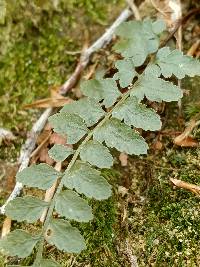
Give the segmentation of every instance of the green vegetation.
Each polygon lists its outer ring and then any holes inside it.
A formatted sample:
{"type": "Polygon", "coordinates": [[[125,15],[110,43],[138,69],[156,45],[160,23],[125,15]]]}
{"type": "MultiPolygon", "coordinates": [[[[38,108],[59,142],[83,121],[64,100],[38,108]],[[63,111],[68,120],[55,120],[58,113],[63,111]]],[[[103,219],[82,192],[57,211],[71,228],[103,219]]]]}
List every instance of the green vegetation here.
{"type": "Polygon", "coordinates": [[[191,159],[198,160],[198,156],[190,153],[181,153],[181,156],[175,152],[173,161],[173,165],[177,170],[166,172],[156,172],[149,188],[147,210],[148,215],[145,227],[146,231],[145,235],[147,247],[146,259],[154,261],[159,266],[198,266],[199,258],[199,253],[198,249],[199,245],[200,227],[200,213],[199,198],[190,192],[180,189],[173,189],[171,184],[168,182],[170,177],[177,177],[183,181],[196,184],[200,184],[200,177],[198,169],[196,169],[196,164],[189,162],[191,159]]]}
{"type": "MultiPolygon", "coordinates": [[[[62,253],[50,246],[46,246],[45,253],[65,266],[74,262],[74,266],[106,266],[110,267],[131,266],[127,261],[127,256],[125,250],[120,254],[120,250],[124,250],[124,241],[128,231],[128,236],[131,241],[133,253],[138,259],[139,266],[149,266],[166,267],[170,266],[191,267],[198,266],[200,260],[199,245],[200,227],[200,217],[199,198],[191,193],[181,189],[175,189],[169,182],[169,177],[176,177],[185,181],[196,184],[200,184],[199,165],[199,149],[183,149],[171,148],[171,141],[166,138],[166,147],[163,152],[150,151],[149,156],[139,159],[129,157],[129,167],[121,168],[117,160],[113,170],[103,170],[103,174],[111,183],[114,187],[114,194],[112,198],[99,203],[90,203],[94,209],[95,220],[88,224],[83,224],[78,227],[86,240],[87,250],[77,257],[62,253]],[[132,183],[129,191],[132,202],[126,197],[121,197],[117,192],[117,185],[126,184],[126,175],[132,183]],[[121,215],[122,211],[121,206],[125,206],[128,214],[123,227],[121,215]]],[[[23,110],[23,105],[48,96],[50,86],[59,85],[70,75],[76,63],[78,55],[71,55],[66,51],[76,51],[81,49],[83,44],[83,29],[81,25],[91,25],[92,39],[96,38],[108,22],[107,14],[113,11],[117,13],[114,5],[123,1],[100,1],[86,0],[76,1],[70,0],[64,5],[65,9],[53,11],[43,6],[41,11],[35,15],[37,20],[31,21],[28,12],[16,21],[11,33],[9,35],[8,46],[2,45],[0,64],[0,107],[1,111],[0,118],[1,126],[9,128],[17,134],[18,138],[13,145],[2,147],[0,154],[0,159],[15,160],[25,136],[39,112],[31,110],[23,110]],[[78,21],[81,14],[83,21],[78,21]]],[[[187,78],[184,84],[195,93],[194,102],[199,95],[199,78],[187,78]]],[[[191,101],[191,109],[186,110],[189,118],[200,110],[193,107],[193,99],[185,98],[184,102],[185,106],[191,101]]],[[[33,255],[20,263],[28,266],[33,262],[33,255]]],[[[8,259],[10,264],[17,264],[17,258],[8,259]]],[[[174,130],[173,123],[177,125],[176,120],[166,124],[174,130]]],[[[36,225],[29,228],[22,227],[32,232],[36,229],[36,225]]],[[[0,255],[0,267],[6,259],[0,255]]],[[[175,116],[179,113],[174,109],[169,111],[175,116]]],[[[35,1],[36,4],[47,3],[51,1],[35,1]]],[[[14,14],[20,14],[19,9],[13,9],[14,14]]],[[[13,229],[20,227],[15,223],[13,229]]]]}
{"type": "Polygon", "coordinates": [[[5,147],[4,151],[0,151],[0,158],[4,160],[15,160],[28,130],[38,116],[38,111],[32,110],[24,110],[23,105],[34,102],[35,100],[44,98],[50,96],[50,86],[60,86],[73,71],[80,54],[71,55],[70,51],[80,51],[86,41],[83,32],[88,31],[91,38],[90,42],[98,38],[107,23],[114,18],[120,8],[120,0],[107,2],[103,1],[97,2],[92,0],[74,1],[61,1],[61,6],[56,7],[49,1],[37,1],[31,2],[24,0],[17,1],[8,1],[5,22],[0,27],[1,34],[0,42],[0,126],[11,130],[19,136],[12,147],[5,147]],[[116,6],[115,10],[111,15],[110,11],[115,4],[116,6]]]}

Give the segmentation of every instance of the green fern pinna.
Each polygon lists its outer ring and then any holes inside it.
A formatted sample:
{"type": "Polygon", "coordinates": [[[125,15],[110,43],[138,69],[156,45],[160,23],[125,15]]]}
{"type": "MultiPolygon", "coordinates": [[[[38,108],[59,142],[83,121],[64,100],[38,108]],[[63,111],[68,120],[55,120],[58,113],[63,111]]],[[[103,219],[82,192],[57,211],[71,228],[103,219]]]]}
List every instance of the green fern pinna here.
{"type": "Polygon", "coordinates": [[[121,55],[121,59],[115,62],[116,72],[112,78],[106,78],[100,77],[86,81],[81,84],[81,89],[85,97],[63,107],[60,111],[49,118],[49,122],[57,133],[67,136],[68,144],[78,144],[76,150],[62,145],[55,145],[50,149],[49,154],[55,161],[63,161],[70,156],[71,160],[65,172],[59,172],[46,164],[32,165],[17,174],[17,181],[27,186],[47,190],[58,180],[59,184],[53,199],[49,203],[32,196],[17,197],[6,206],[6,215],[19,222],[24,221],[28,223],[36,222],[42,214],[44,209],[48,208],[46,219],[39,234],[33,235],[23,230],[16,230],[10,233],[0,241],[1,251],[7,255],[24,258],[30,255],[35,247],[36,253],[35,260],[32,266],[37,267],[56,267],[61,265],[49,259],[43,259],[43,248],[45,242],[55,246],[60,250],[71,253],[79,253],[86,248],[84,239],[77,228],[71,225],[69,221],[87,222],[93,219],[92,209],[87,202],[87,198],[93,198],[97,200],[103,200],[109,198],[112,192],[109,182],[102,176],[99,168],[110,168],[113,164],[113,158],[108,148],[115,148],[119,151],[132,155],[139,155],[147,153],[148,146],[144,139],[134,128],[141,128],[145,131],[149,130],[154,131],[161,129],[161,121],[157,112],[141,103],[145,96],[150,101],[163,102],[177,101],[183,96],[180,88],[169,81],[165,81],[164,78],[169,78],[173,75],[179,79],[184,78],[186,74],[192,77],[200,74],[200,62],[188,56],[184,56],[180,51],[166,47],[159,49],[159,36],[165,29],[165,23],[160,20],[154,21],[146,20],[142,21],[131,21],[122,23],[115,33],[121,38],[114,47],[115,51],[121,55]],[[150,62],[142,73],[135,72],[137,68],[145,63],[150,62]],[[127,89],[125,93],[120,93],[123,88],[127,89]]]}

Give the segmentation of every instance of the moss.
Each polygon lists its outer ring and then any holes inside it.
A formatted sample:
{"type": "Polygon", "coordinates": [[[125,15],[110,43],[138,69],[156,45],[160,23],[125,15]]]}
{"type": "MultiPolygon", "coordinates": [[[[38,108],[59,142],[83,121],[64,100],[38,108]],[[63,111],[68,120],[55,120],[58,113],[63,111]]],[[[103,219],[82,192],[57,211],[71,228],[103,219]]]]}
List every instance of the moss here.
{"type": "MultiPolygon", "coordinates": [[[[117,199],[114,195],[107,200],[103,201],[98,201],[90,200],[89,203],[93,209],[94,220],[89,223],[84,223],[80,224],[76,223],[71,223],[75,226],[78,227],[85,239],[86,243],[87,249],[80,254],[74,257],[66,253],[65,254],[55,249],[51,249],[51,255],[59,262],[64,266],[68,266],[74,260],[78,265],[76,266],[84,266],[88,263],[88,266],[96,266],[100,267],[106,266],[110,267],[112,266],[116,267],[121,266],[118,258],[116,244],[116,240],[119,234],[121,235],[123,233],[119,233],[119,230],[117,211],[117,199]]],[[[114,184],[119,177],[119,173],[112,169],[110,170],[106,169],[102,172],[104,176],[109,177],[111,183],[114,184]]],[[[46,254],[49,255],[50,251],[46,248],[46,254]]]]}
{"type": "MultiPolygon", "coordinates": [[[[146,201],[137,203],[133,207],[129,205],[129,231],[133,240],[137,241],[135,251],[136,250],[140,266],[198,266],[199,258],[199,252],[198,248],[200,244],[199,240],[200,234],[200,213],[199,198],[191,192],[178,188],[174,189],[169,180],[170,177],[175,177],[189,183],[200,184],[200,179],[199,170],[196,165],[199,160],[199,156],[197,152],[193,151],[182,151],[174,149],[170,156],[163,152],[158,156],[154,156],[154,166],[151,166],[152,172],[150,179],[152,182],[148,183],[144,192],[144,176],[139,185],[140,194],[146,201]],[[165,168],[157,168],[162,165],[165,168]]],[[[137,179],[140,179],[140,174],[138,173],[137,179]]],[[[132,164],[134,172],[136,171],[132,164]]],[[[145,171],[139,171],[143,174],[145,171]]],[[[139,163],[140,167],[143,164],[139,163]]]]}
{"type": "Polygon", "coordinates": [[[117,203],[113,196],[109,200],[97,203],[93,203],[94,219],[92,223],[88,225],[80,225],[81,231],[85,237],[87,246],[87,250],[80,256],[77,259],[78,262],[90,262],[91,266],[114,266],[112,265],[114,262],[117,267],[117,256],[115,244],[116,236],[116,230],[114,227],[117,222],[117,216],[116,207],[117,203]]]}
{"type": "MultiPolygon", "coordinates": [[[[199,266],[200,258],[199,247],[200,243],[199,239],[200,235],[200,212],[199,197],[189,191],[175,187],[170,182],[169,178],[174,178],[182,180],[186,182],[200,185],[200,179],[199,170],[200,154],[198,148],[186,148],[176,147],[172,145],[172,137],[163,137],[162,142],[164,146],[162,151],[150,151],[148,157],[131,161],[130,176],[132,179],[132,189],[135,193],[135,183],[137,186],[137,195],[141,200],[135,201],[133,206],[129,205],[129,219],[129,232],[131,239],[135,241],[135,245],[134,249],[138,258],[139,266],[152,266],[165,267],[188,266],[190,267],[199,266]]],[[[169,105],[167,122],[165,126],[167,130],[172,129],[176,129],[180,131],[180,127],[177,122],[177,107],[174,105],[169,105]]],[[[187,105],[187,103],[194,103],[192,99],[197,100],[198,91],[198,82],[193,83],[196,79],[187,79],[187,86],[192,89],[190,97],[183,100],[183,110],[187,105]]]]}

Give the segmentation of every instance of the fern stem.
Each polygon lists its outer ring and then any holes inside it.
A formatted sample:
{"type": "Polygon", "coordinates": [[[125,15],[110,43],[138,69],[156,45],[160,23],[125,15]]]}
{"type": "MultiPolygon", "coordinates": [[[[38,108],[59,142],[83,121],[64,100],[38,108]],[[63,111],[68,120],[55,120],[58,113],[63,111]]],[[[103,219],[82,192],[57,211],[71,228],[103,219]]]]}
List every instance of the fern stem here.
{"type": "Polygon", "coordinates": [[[89,132],[74,154],[74,155],[67,168],[61,177],[60,176],[61,180],[60,183],[51,201],[46,217],[41,235],[41,239],[36,256],[35,262],[39,264],[42,258],[42,257],[44,242],[44,237],[48,228],[55,204],[55,200],[58,194],[59,194],[63,187],[63,177],[67,171],[68,172],[72,168],[76,161],[79,155],[81,150],[86,143],[90,140],[93,135],[94,131],[96,130],[104,124],[111,116],[113,111],[125,101],[129,96],[134,86],[138,83],[139,79],[135,82],[135,83],[133,87],[129,89],[127,93],[123,94],[121,98],[116,104],[104,117],[96,126],[96,127],[89,131],[89,132]]]}

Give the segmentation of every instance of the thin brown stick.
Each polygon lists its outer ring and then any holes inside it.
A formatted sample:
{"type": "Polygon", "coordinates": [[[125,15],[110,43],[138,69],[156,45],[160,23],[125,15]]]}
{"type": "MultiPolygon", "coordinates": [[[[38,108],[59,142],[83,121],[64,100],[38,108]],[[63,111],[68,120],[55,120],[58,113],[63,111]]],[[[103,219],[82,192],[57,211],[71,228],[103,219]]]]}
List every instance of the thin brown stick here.
{"type": "Polygon", "coordinates": [[[164,12],[163,11],[163,10],[158,7],[155,3],[154,0],[151,0],[151,3],[154,8],[161,14],[164,16],[162,17],[166,17],[166,13],[164,12]]]}
{"type": "Polygon", "coordinates": [[[30,158],[34,157],[42,148],[46,143],[49,139],[52,133],[51,130],[50,132],[46,138],[42,141],[40,145],[39,144],[35,150],[34,150],[30,156],[30,158]]]}
{"type": "Polygon", "coordinates": [[[195,44],[194,42],[193,44],[190,48],[187,53],[188,56],[194,56],[194,55],[196,52],[200,44],[200,40],[198,40],[200,39],[196,40],[195,44]]]}
{"type": "Polygon", "coordinates": [[[134,15],[136,20],[141,20],[140,12],[139,11],[137,7],[134,2],[134,0],[126,0],[126,1],[128,5],[132,11],[134,15]]]}
{"type": "MultiPolygon", "coordinates": [[[[44,201],[46,202],[50,202],[54,195],[57,185],[57,179],[52,186],[52,187],[47,190],[46,191],[44,201]]],[[[45,220],[48,209],[49,208],[46,208],[43,213],[40,219],[41,222],[43,223],[45,220]]],[[[62,167],[62,163],[61,162],[57,162],[54,168],[56,168],[54,169],[60,172],[62,167]]]]}

